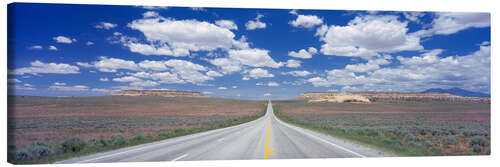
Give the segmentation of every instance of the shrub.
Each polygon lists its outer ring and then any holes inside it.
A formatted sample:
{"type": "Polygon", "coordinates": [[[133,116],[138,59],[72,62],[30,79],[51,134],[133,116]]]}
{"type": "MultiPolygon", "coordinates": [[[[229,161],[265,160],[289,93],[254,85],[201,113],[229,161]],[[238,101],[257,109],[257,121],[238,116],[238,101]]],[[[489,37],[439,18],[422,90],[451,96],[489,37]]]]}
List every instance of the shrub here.
{"type": "Polygon", "coordinates": [[[404,138],[404,142],[407,143],[416,142],[420,142],[421,140],[421,138],[412,134],[407,134],[404,138]]]}
{"type": "Polygon", "coordinates": [[[432,147],[435,145],[429,140],[425,140],[424,142],[424,146],[428,148],[432,147]]]}
{"type": "Polygon", "coordinates": [[[32,154],[30,155],[34,158],[38,158],[50,155],[52,152],[52,151],[49,147],[41,145],[35,145],[30,147],[27,150],[27,151],[32,154]]]}
{"type": "Polygon", "coordinates": [[[443,155],[443,152],[441,148],[439,147],[432,147],[428,150],[433,154],[431,155],[443,155]]]}
{"type": "Polygon", "coordinates": [[[478,153],[482,152],[482,146],[481,146],[477,144],[472,146],[473,150],[473,152],[478,153]]]}
{"type": "Polygon", "coordinates": [[[487,142],[487,141],[484,137],[480,136],[474,136],[470,138],[469,141],[469,145],[472,146],[477,145],[481,146],[485,146],[487,142]]]}
{"type": "Polygon", "coordinates": [[[143,134],[139,134],[139,135],[134,136],[129,140],[132,142],[137,142],[141,141],[145,139],[145,136],[143,134]]]}
{"type": "Polygon", "coordinates": [[[8,156],[9,161],[18,161],[29,160],[33,158],[32,154],[27,150],[25,149],[22,150],[11,152],[10,151],[8,156]]]}
{"type": "Polygon", "coordinates": [[[448,136],[442,139],[443,144],[448,144],[446,145],[454,144],[458,144],[458,141],[456,137],[457,136],[449,135],[448,136]]]}
{"type": "Polygon", "coordinates": [[[111,141],[112,145],[118,145],[116,146],[123,145],[127,142],[126,141],[125,138],[123,136],[119,135],[116,135],[112,137],[111,141]]]}
{"type": "Polygon", "coordinates": [[[92,147],[104,147],[110,145],[110,141],[109,140],[102,137],[98,139],[93,139],[88,142],[92,147]]]}
{"type": "Polygon", "coordinates": [[[64,153],[73,152],[73,153],[81,151],[84,147],[85,147],[86,143],[82,141],[78,138],[77,137],[73,137],[73,138],[68,139],[62,143],[61,143],[60,147],[64,153]]]}

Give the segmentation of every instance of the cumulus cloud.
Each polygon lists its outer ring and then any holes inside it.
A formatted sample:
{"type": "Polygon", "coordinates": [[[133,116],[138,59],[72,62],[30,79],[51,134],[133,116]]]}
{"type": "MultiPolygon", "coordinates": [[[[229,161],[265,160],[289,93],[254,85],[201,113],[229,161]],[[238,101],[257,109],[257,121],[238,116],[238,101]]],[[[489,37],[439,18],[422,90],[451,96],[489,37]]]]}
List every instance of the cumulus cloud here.
{"type": "Polygon", "coordinates": [[[270,93],[266,93],[262,96],[269,97],[273,95],[270,93]]]}
{"type": "Polygon", "coordinates": [[[265,17],[262,14],[258,14],[256,18],[253,20],[249,20],[245,25],[247,30],[263,29],[266,28],[266,23],[260,21],[260,18],[265,17]]]}
{"type": "Polygon", "coordinates": [[[236,24],[231,20],[219,20],[214,23],[217,25],[217,26],[231,30],[237,30],[238,28],[236,24]]]}
{"type": "Polygon", "coordinates": [[[224,75],[218,72],[214,71],[211,70],[211,71],[206,72],[206,75],[212,77],[220,77],[224,75]]]}
{"type": "Polygon", "coordinates": [[[320,33],[320,40],[325,42],[321,48],[321,52],[326,55],[345,56],[361,57],[367,59],[371,57],[379,55],[379,53],[390,53],[402,51],[422,50],[423,48],[420,44],[420,38],[416,35],[408,34],[407,22],[400,22],[397,16],[386,15],[388,16],[358,16],[352,20],[345,26],[331,25],[324,34],[320,33]]]}
{"type": "Polygon", "coordinates": [[[113,81],[118,82],[136,82],[141,81],[141,79],[131,76],[125,76],[123,77],[117,78],[113,78],[113,81]]]}
{"type": "Polygon", "coordinates": [[[227,90],[227,88],[225,87],[218,87],[219,90],[227,90]]]}
{"type": "Polygon", "coordinates": [[[94,45],[94,43],[90,41],[87,41],[86,44],[87,46],[94,45]]]}
{"type": "Polygon", "coordinates": [[[160,61],[155,61],[145,60],[140,62],[139,61],[138,65],[140,68],[148,70],[163,71],[168,69],[165,63],[166,62],[160,61]]]}
{"type": "Polygon", "coordinates": [[[187,82],[196,83],[200,83],[209,80],[213,80],[213,77],[207,76],[201,73],[200,71],[208,71],[205,67],[198,64],[195,64],[191,62],[183,60],[168,60],[166,63],[167,66],[172,67],[174,71],[180,75],[182,79],[186,80],[187,82]]]}
{"type": "Polygon", "coordinates": [[[317,49],[313,47],[309,47],[306,51],[306,49],[302,49],[297,52],[293,51],[288,52],[288,55],[292,57],[300,58],[304,59],[308,59],[312,58],[312,55],[317,53],[317,49]]]}
{"type": "Polygon", "coordinates": [[[438,49],[429,51],[419,56],[407,57],[403,57],[399,56],[397,59],[402,65],[389,68],[381,68],[365,73],[356,73],[350,69],[335,69],[327,71],[326,78],[318,77],[311,78],[307,81],[316,86],[323,86],[328,87],[334,85],[346,87],[342,90],[379,91],[420,91],[431,88],[440,87],[459,87],[474,91],[489,92],[490,88],[490,46],[480,46],[479,50],[468,55],[462,56],[436,56],[442,54],[442,50],[438,49]]]}
{"type": "Polygon", "coordinates": [[[6,81],[9,83],[21,83],[21,81],[15,78],[11,78],[6,81]]]}
{"type": "Polygon", "coordinates": [[[301,61],[292,59],[288,60],[286,63],[286,67],[292,68],[296,68],[301,66],[301,61]]]}
{"type": "Polygon", "coordinates": [[[249,71],[249,77],[256,79],[261,78],[265,78],[274,77],[274,75],[269,73],[267,70],[260,68],[256,68],[249,71]]]}
{"type": "Polygon", "coordinates": [[[34,88],[34,86],[30,84],[26,84],[20,85],[16,84],[14,85],[8,85],[8,89],[15,90],[27,90],[29,91],[36,90],[36,88],[34,88]]]}
{"type": "Polygon", "coordinates": [[[19,75],[30,74],[36,75],[39,74],[75,74],[79,73],[79,69],[77,66],[73,66],[68,64],[60,63],[61,64],[53,63],[45,63],[38,60],[35,61],[30,63],[31,67],[25,67],[12,70],[9,70],[9,74],[19,75]]]}
{"type": "Polygon", "coordinates": [[[297,20],[290,21],[289,24],[295,27],[309,28],[309,29],[314,27],[323,23],[323,20],[320,18],[314,15],[298,15],[296,19],[297,20]]]}
{"type": "MultiPolygon", "coordinates": [[[[136,71],[140,69],[138,65],[133,61],[125,60],[116,58],[100,57],[99,56],[99,61],[93,62],[91,66],[92,66],[102,72],[117,72],[117,70],[121,69],[132,70],[136,71]]],[[[85,63],[81,63],[78,65],[82,65],[85,63]]]]}
{"type": "Polygon", "coordinates": [[[50,45],[49,48],[49,50],[57,51],[58,50],[57,47],[56,47],[52,45],[50,45]]]}
{"type": "Polygon", "coordinates": [[[280,85],[279,83],[275,82],[268,82],[267,86],[272,87],[276,87],[280,85]]]}
{"type": "Polygon", "coordinates": [[[212,64],[221,68],[223,73],[228,74],[234,72],[240,71],[242,69],[242,65],[239,61],[230,59],[228,58],[215,58],[217,59],[210,60],[208,61],[212,64]]]}
{"type": "Polygon", "coordinates": [[[29,48],[29,49],[34,50],[40,50],[44,48],[40,45],[35,45],[30,47],[29,48]]]}
{"type": "Polygon", "coordinates": [[[64,91],[87,91],[89,90],[88,86],[82,85],[67,86],[63,85],[54,85],[56,84],[49,86],[49,90],[64,91]]]}
{"type": "Polygon", "coordinates": [[[128,38],[124,37],[120,38],[120,42],[131,49],[131,51],[147,55],[160,55],[183,56],[188,56],[190,51],[211,51],[219,48],[228,49],[232,47],[235,42],[234,37],[236,36],[226,27],[222,27],[208,22],[193,20],[177,20],[170,18],[166,18],[159,16],[151,17],[135,20],[128,24],[128,27],[143,33],[149,43],[140,43],[132,38],[128,38]]]}
{"type": "Polygon", "coordinates": [[[144,13],[143,14],[144,19],[145,18],[154,17],[158,17],[159,15],[157,12],[153,11],[148,11],[144,13]]]}
{"type": "Polygon", "coordinates": [[[424,30],[420,30],[414,34],[424,37],[430,36],[435,34],[440,35],[446,35],[453,34],[466,29],[471,28],[479,28],[490,27],[490,13],[471,13],[449,12],[443,12],[435,14],[437,15],[432,22],[432,28],[424,30]]]}
{"type": "Polygon", "coordinates": [[[105,29],[107,30],[117,27],[117,24],[115,24],[107,22],[101,22],[93,27],[96,27],[94,28],[101,29],[105,29]]]}
{"type": "Polygon", "coordinates": [[[268,55],[269,51],[268,50],[260,49],[243,49],[239,50],[230,50],[229,53],[229,58],[233,60],[235,60],[244,65],[250,66],[253,67],[265,67],[278,68],[284,65],[282,62],[276,62],[268,55]]]}
{"type": "Polygon", "coordinates": [[[102,82],[106,82],[110,80],[106,77],[98,79],[102,82]]]}
{"type": "Polygon", "coordinates": [[[56,41],[58,43],[62,43],[69,44],[73,43],[77,41],[75,38],[73,38],[62,36],[59,36],[51,38],[56,41]]]}
{"type": "Polygon", "coordinates": [[[298,77],[304,77],[312,74],[311,72],[304,70],[302,71],[297,71],[283,72],[282,74],[286,75],[290,75],[298,77]]]}

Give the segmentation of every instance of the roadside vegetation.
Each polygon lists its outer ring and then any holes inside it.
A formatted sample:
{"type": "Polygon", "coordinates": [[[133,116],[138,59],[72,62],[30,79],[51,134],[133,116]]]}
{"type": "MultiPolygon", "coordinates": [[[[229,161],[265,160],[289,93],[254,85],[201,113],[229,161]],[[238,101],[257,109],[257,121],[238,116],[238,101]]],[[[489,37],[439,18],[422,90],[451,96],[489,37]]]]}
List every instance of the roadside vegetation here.
{"type": "Polygon", "coordinates": [[[470,104],[456,105],[450,104],[428,103],[395,104],[389,103],[359,104],[333,103],[318,103],[312,104],[302,100],[288,100],[286,101],[274,101],[273,108],[276,116],[286,122],[302,127],[376,148],[382,151],[393,153],[400,156],[430,156],[453,155],[490,155],[490,109],[489,104],[470,104]]]}
{"type": "Polygon", "coordinates": [[[184,97],[180,98],[158,97],[85,97],[50,98],[42,97],[9,97],[8,120],[8,162],[15,164],[35,164],[48,163],[80,156],[172,138],[235,125],[251,121],[264,115],[266,107],[264,102],[208,98],[190,98],[184,97]]]}

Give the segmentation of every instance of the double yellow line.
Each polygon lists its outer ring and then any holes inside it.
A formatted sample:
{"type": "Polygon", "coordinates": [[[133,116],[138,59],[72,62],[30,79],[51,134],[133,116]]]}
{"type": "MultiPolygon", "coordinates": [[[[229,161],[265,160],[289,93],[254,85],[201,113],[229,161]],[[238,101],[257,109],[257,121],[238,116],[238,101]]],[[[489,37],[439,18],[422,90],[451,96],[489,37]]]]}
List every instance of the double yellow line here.
{"type": "Polygon", "coordinates": [[[271,124],[269,119],[268,126],[267,135],[265,152],[264,159],[268,159],[270,157],[268,156],[273,156],[273,147],[272,149],[269,145],[269,140],[271,137],[270,132],[271,124]]]}

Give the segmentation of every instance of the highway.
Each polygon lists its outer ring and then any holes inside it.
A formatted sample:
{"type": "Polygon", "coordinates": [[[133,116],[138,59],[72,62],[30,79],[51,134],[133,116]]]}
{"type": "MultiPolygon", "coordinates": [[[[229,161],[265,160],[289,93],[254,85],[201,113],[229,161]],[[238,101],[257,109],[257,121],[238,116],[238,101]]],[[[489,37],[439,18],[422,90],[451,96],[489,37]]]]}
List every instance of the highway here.
{"type": "Polygon", "coordinates": [[[230,127],[179,137],[173,138],[151,143],[134,146],[97,154],[60,161],[55,163],[93,163],[116,162],[142,162],[165,161],[215,160],[239,160],[262,159],[291,159],[314,158],[374,157],[385,157],[394,155],[381,152],[377,150],[335,138],[285,123],[277,119],[273,113],[273,108],[269,100],[266,114],[262,117],[256,120],[246,123],[230,127]]]}

